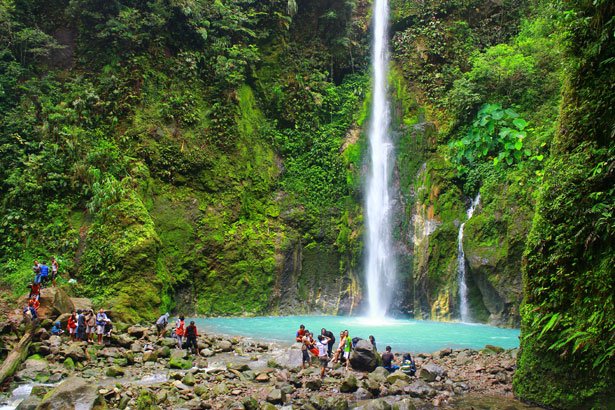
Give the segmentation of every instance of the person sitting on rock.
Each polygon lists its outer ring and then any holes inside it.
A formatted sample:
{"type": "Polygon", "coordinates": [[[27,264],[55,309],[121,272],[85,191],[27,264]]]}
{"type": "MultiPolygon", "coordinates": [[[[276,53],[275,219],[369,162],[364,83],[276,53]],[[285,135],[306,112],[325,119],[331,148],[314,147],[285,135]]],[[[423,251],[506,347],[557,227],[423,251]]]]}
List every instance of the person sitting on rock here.
{"type": "Polygon", "coordinates": [[[183,315],[180,315],[178,319],[176,320],[175,331],[175,335],[177,339],[177,348],[182,350],[183,346],[183,342],[185,330],[184,323],[185,325],[185,320],[183,315]]]}
{"type": "Polygon", "coordinates": [[[333,358],[331,361],[333,363],[337,363],[340,359],[342,357],[342,353],[344,349],[345,343],[345,332],[341,330],[340,335],[340,341],[333,358]]]}
{"type": "Polygon", "coordinates": [[[197,341],[198,332],[194,321],[191,321],[189,326],[185,329],[186,343],[186,349],[190,352],[192,349],[193,354],[198,354],[198,350],[197,341]]]}
{"type": "Polygon", "coordinates": [[[156,322],[156,327],[158,332],[158,336],[163,338],[165,334],[167,329],[166,329],[168,322],[169,317],[169,313],[167,312],[159,317],[156,322]]]}
{"type": "Polygon", "coordinates": [[[296,333],[296,341],[300,343],[302,343],[304,337],[306,332],[305,327],[303,324],[301,324],[298,331],[296,333]]]}
{"type": "Polygon", "coordinates": [[[34,297],[38,299],[40,298],[40,291],[41,287],[40,283],[38,283],[34,282],[27,286],[30,288],[28,299],[32,299],[30,298],[34,297]]]}
{"type": "Polygon", "coordinates": [[[383,367],[390,372],[394,372],[394,371],[399,369],[399,366],[393,364],[394,356],[391,352],[391,346],[386,346],[385,351],[382,355],[382,357],[383,367]]]}
{"type": "Polygon", "coordinates": [[[409,376],[414,376],[416,372],[416,365],[409,352],[403,355],[403,356],[401,368],[400,368],[402,372],[409,376]]]}
{"type": "Polygon", "coordinates": [[[368,338],[373,347],[376,352],[377,350],[376,341],[374,336],[372,335],[371,334],[368,338]]]}
{"type": "Polygon", "coordinates": [[[70,336],[70,341],[75,341],[76,332],[77,324],[78,320],[77,319],[76,313],[74,310],[68,320],[67,328],[70,336]]]}
{"type": "Polygon", "coordinates": [[[54,335],[58,335],[58,336],[64,333],[64,332],[61,328],[61,322],[57,321],[53,326],[51,329],[51,334],[54,335]]]}

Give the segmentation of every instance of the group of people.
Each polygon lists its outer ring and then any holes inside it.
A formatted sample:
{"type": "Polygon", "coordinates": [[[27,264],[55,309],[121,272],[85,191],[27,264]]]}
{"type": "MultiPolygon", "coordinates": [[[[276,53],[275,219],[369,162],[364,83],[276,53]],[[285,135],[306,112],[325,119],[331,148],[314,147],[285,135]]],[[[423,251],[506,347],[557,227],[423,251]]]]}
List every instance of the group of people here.
{"type": "MultiPolygon", "coordinates": [[[[185,317],[181,314],[176,320],[172,335],[177,341],[177,348],[180,349],[184,348],[196,355],[198,355],[199,351],[197,343],[198,331],[194,321],[190,321],[189,325],[185,327],[185,317]]],[[[156,326],[159,337],[164,337],[166,333],[169,320],[169,313],[167,312],[159,317],[156,322],[156,326]]]]}
{"type": "MultiPolygon", "coordinates": [[[[102,308],[95,314],[92,309],[73,311],[68,320],[67,328],[71,341],[85,341],[89,343],[94,343],[95,335],[97,336],[97,343],[102,346],[104,337],[110,337],[113,329],[113,325],[111,320],[102,308]]],[[[61,334],[63,331],[60,326],[60,322],[56,322],[51,332],[53,334],[61,334]]]]}
{"type": "MultiPolygon", "coordinates": [[[[302,369],[310,365],[311,357],[317,357],[320,363],[320,374],[323,378],[329,363],[344,362],[347,371],[350,365],[350,355],[355,345],[361,338],[356,337],[351,339],[348,330],[341,331],[339,335],[340,339],[334,354],[333,350],[336,340],[334,334],[329,330],[322,328],[320,333],[315,340],[312,333],[302,324],[297,332],[295,337],[297,342],[301,343],[302,359],[302,369]]],[[[405,373],[411,376],[414,376],[416,369],[415,363],[410,354],[406,352],[402,358],[401,366],[394,364],[395,357],[391,351],[391,346],[386,346],[385,351],[382,355],[382,359],[383,367],[390,372],[400,369],[405,373]]],[[[375,350],[377,350],[375,337],[370,335],[369,340],[375,350]]]]}
{"type": "Polygon", "coordinates": [[[38,310],[40,306],[40,293],[42,288],[50,282],[55,286],[59,268],[59,265],[54,256],[51,259],[50,267],[44,263],[39,263],[38,260],[34,260],[32,269],[34,274],[34,279],[28,286],[29,289],[28,302],[26,306],[24,307],[23,312],[30,320],[34,320],[38,319],[38,310]]]}

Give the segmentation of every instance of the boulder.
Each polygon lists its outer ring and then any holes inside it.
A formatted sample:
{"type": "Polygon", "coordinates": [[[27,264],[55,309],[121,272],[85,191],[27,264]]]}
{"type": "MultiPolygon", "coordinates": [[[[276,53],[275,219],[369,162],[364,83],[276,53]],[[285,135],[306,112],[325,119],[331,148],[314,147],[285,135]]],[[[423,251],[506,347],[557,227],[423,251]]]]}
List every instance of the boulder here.
{"type": "Polygon", "coordinates": [[[187,351],[182,349],[181,350],[177,349],[170,352],[171,359],[185,359],[187,356],[187,351]]]}
{"type": "Polygon", "coordinates": [[[64,353],[65,356],[71,358],[76,362],[84,361],[87,358],[85,350],[80,346],[80,343],[73,343],[68,346],[68,347],[64,353]]]}
{"type": "Polygon", "coordinates": [[[100,405],[104,405],[104,401],[99,395],[95,384],[78,377],[72,377],[67,379],[47,394],[40,404],[38,409],[42,410],[71,409],[90,410],[100,405]]]}
{"type": "Polygon", "coordinates": [[[186,370],[192,368],[193,365],[192,361],[183,359],[177,359],[172,357],[169,361],[169,367],[173,369],[182,369],[186,370]]]}
{"type": "Polygon", "coordinates": [[[319,391],[322,385],[322,380],[318,378],[318,379],[313,378],[305,381],[304,386],[306,388],[312,391],[319,391]]]}
{"type": "Polygon", "coordinates": [[[419,376],[422,380],[429,382],[435,381],[438,377],[442,377],[445,373],[443,369],[439,366],[433,363],[427,363],[422,366],[420,371],[419,376]]]}
{"type": "Polygon", "coordinates": [[[109,377],[117,377],[122,376],[126,373],[125,372],[123,368],[117,365],[114,365],[106,369],[105,375],[109,377]]]}
{"type": "Polygon", "coordinates": [[[201,356],[206,357],[210,357],[214,355],[214,352],[211,350],[207,348],[200,350],[200,352],[201,356]]]}
{"type": "Polygon", "coordinates": [[[139,338],[143,337],[146,332],[147,334],[148,329],[142,326],[134,325],[136,326],[131,326],[127,329],[128,335],[134,338],[139,338]]]}
{"type": "Polygon", "coordinates": [[[358,388],[356,392],[354,394],[355,399],[358,401],[373,399],[373,394],[368,390],[364,388],[358,388]]]}
{"type": "Polygon", "coordinates": [[[372,372],[368,374],[368,378],[378,383],[385,383],[387,378],[390,374],[388,370],[381,366],[379,366],[372,372]]]}
{"type": "Polygon", "coordinates": [[[409,376],[401,371],[402,370],[398,370],[393,373],[389,374],[386,379],[389,384],[393,384],[394,383],[398,380],[402,380],[406,382],[410,382],[410,376],[409,376]]]}
{"type": "Polygon", "coordinates": [[[188,373],[182,378],[182,382],[187,385],[190,386],[194,386],[196,382],[194,375],[190,373],[188,373]]]}
{"type": "Polygon", "coordinates": [[[44,359],[36,357],[38,358],[30,358],[25,361],[22,367],[22,370],[18,371],[15,375],[15,379],[19,381],[28,380],[34,380],[42,375],[49,375],[49,367],[48,362],[44,359]]]}
{"type": "Polygon", "coordinates": [[[345,398],[341,397],[329,397],[326,402],[326,408],[330,410],[347,410],[349,407],[348,401],[345,398]]]}
{"type": "Polygon", "coordinates": [[[16,410],[36,410],[40,404],[41,402],[41,398],[33,395],[31,395],[21,402],[16,408],[16,410]]]}
{"type": "Polygon", "coordinates": [[[495,353],[502,353],[506,350],[501,347],[488,344],[485,346],[485,350],[488,350],[495,353]]]}
{"type": "Polygon", "coordinates": [[[340,386],[340,392],[344,393],[348,393],[355,392],[358,388],[358,380],[352,373],[345,378],[340,386]]]}
{"type": "Polygon", "coordinates": [[[145,351],[143,354],[143,359],[142,357],[143,362],[156,362],[158,359],[158,352],[156,351],[145,351]]]}
{"type": "Polygon", "coordinates": [[[92,309],[93,311],[93,303],[91,299],[85,298],[70,298],[74,306],[75,311],[76,310],[84,310],[86,311],[92,309]]]}
{"type": "Polygon", "coordinates": [[[40,295],[40,306],[38,311],[40,318],[54,318],[63,314],[69,314],[76,309],[71,299],[63,289],[58,287],[42,288],[40,295]]]}
{"type": "Polygon", "coordinates": [[[285,396],[284,392],[280,389],[275,388],[271,390],[270,390],[266,398],[267,402],[274,404],[282,404],[285,400],[285,396]]]}
{"type": "Polygon", "coordinates": [[[452,354],[452,349],[450,348],[445,348],[434,354],[440,358],[443,358],[452,354]]]}
{"type": "Polygon", "coordinates": [[[412,397],[422,398],[431,397],[436,396],[436,391],[430,386],[422,380],[416,380],[408,386],[404,391],[412,397]]]}
{"type": "Polygon", "coordinates": [[[388,402],[383,399],[376,399],[368,402],[363,406],[363,410],[391,410],[391,406],[388,402]]]}
{"type": "Polygon", "coordinates": [[[232,344],[230,341],[224,340],[220,340],[217,345],[219,349],[223,352],[230,352],[232,349],[232,344]]]}
{"type": "Polygon", "coordinates": [[[402,400],[394,403],[392,407],[392,410],[416,410],[416,406],[411,399],[404,399],[402,400]]]}
{"type": "Polygon", "coordinates": [[[367,371],[371,372],[375,370],[378,365],[378,361],[377,354],[372,344],[367,340],[359,340],[356,345],[350,356],[350,363],[353,369],[363,371],[367,371]]]}

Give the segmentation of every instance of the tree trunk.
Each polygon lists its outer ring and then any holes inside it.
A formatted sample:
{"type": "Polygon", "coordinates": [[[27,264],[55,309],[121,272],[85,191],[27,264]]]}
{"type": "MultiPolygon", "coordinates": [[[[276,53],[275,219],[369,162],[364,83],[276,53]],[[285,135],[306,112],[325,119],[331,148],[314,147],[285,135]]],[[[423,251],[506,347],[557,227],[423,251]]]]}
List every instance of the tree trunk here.
{"type": "Polygon", "coordinates": [[[23,361],[27,358],[30,345],[32,341],[33,331],[34,327],[30,325],[26,327],[26,330],[24,335],[15,347],[8,355],[0,367],[0,385],[8,378],[12,376],[19,367],[23,361]]]}

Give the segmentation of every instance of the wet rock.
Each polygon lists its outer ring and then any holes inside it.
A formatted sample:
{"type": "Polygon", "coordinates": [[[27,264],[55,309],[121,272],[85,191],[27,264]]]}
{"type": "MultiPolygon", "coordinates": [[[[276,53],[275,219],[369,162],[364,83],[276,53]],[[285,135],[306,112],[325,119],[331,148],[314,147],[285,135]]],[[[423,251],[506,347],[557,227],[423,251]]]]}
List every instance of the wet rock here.
{"type": "Polygon", "coordinates": [[[422,366],[420,371],[419,376],[422,380],[429,382],[435,381],[437,377],[442,377],[445,373],[443,369],[439,366],[433,363],[427,363],[422,366]]]}
{"type": "Polygon", "coordinates": [[[214,352],[211,350],[207,348],[200,350],[200,354],[205,357],[210,357],[214,355],[214,352]]]}
{"type": "Polygon", "coordinates": [[[404,380],[398,379],[390,386],[389,390],[390,394],[397,395],[403,394],[404,393],[406,388],[410,385],[409,384],[408,382],[404,380]]]}
{"type": "Polygon", "coordinates": [[[122,376],[126,373],[125,372],[123,368],[117,365],[115,365],[108,368],[107,369],[105,373],[107,377],[117,377],[122,376]]]}
{"type": "Polygon", "coordinates": [[[49,393],[42,401],[38,408],[39,410],[73,409],[88,410],[93,409],[99,405],[104,405],[104,401],[98,394],[96,385],[79,377],[72,377],[67,379],[49,393]]]}
{"type": "Polygon", "coordinates": [[[399,380],[405,381],[406,382],[410,382],[410,376],[409,376],[401,371],[402,370],[398,370],[393,373],[389,374],[386,379],[389,384],[392,384],[399,380]]]}
{"type": "Polygon", "coordinates": [[[68,357],[72,358],[74,361],[79,362],[84,361],[86,358],[86,353],[84,349],[79,345],[81,344],[74,343],[69,346],[65,352],[65,356],[68,357]]]}
{"type": "Polygon", "coordinates": [[[194,375],[190,373],[188,373],[183,377],[182,382],[185,384],[189,386],[194,386],[196,382],[194,375]]]}
{"type": "Polygon", "coordinates": [[[41,375],[45,375],[49,376],[50,374],[48,362],[44,359],[38,357],[34,358],[28,358],[22,366],[22,370],[18,371],[15,375],[15,379],[19,381],[30,380],[34,380],[41,375]]]}
{"type": "Polygon", "coordinates": [[[326,408],[329,410],[347,410],[349,407],[348,401],[344,398],[342,397],[330,397],[329,399],[328,397],[326,404],[326,408]]]}
{"type": "Polygon", "coordinates": [[[242,403],[245,409],[248,410],[257,410],[259,405],[257,400],[255,398],[251,397],[247,397],[243,399],[242,403]]]}
{"type": "Polygon", "coordinates": [[[233,363],[228,366],[228,369],[235,370],[240,372],[244,372],[245,371],[250,370],[250,368],[247,364],[243,363],[233,363]]]}
{"type": "Polygon", "coordinates": [[[364,388],[358,388],[354,394],[355,399],[359,401],[364,400],[372,399],[374,397],[372,393],[371,392],[364,388]]]}
{"type": "Polygon", "coordinates": [[[340,392],[345,393],[350,393],[355,392],[358,388],[358,381],[356,377],[352,374],[349,374],[343,381],[340,387],[340,392]]]}
{"type": "Polygon", "coordinates": [[[187,391],[191,390],[191,386],[189,386],[183,383],[179,380],[175,380],[172,384],[177,390],[183,391],[187,391]]]}
{"type": "Polygon", "coordinates": [[[160,405],[167,401],[168,394],[166,390],[161,390],[156,394],[155,399],[156,403],[160,405]]]}
{"type": "Polygon", "coordinates": [[[306,388],[312,391],[319,391],[322,385],[322,380],[320,379],[313,378],[305,381],[304,386],[306,388]]]}
{"type": "Polygon", "coordinates": [[[227,383],[219,383],[221,384],[214,385],[214,387],[212,389],[212,393],[216,396],[227,395],[229,392],[229,390],[226,384],[227,383]]]}
{"type": "Polygon", "coordinates": [[[372,344],[367,340],[359,340],[356,345],[350,356],[350,363],[353,369],[363,371],[374,371],[378,365],[378,360],[376,356],[377,354],[372,344]]]}
{"type": "Polygon", "coordinates": [[[187,356],[187,351],[182,349],[183,350],[174,350],[170,353],[170,357],[173,359],[185,359],[187,356]]]}
{"type": "Polygon", "coordinates": [[[404,399],[398,402],[392,404],[392,410],[416,410],[416,406],[412,400],[410,399],[404,399]]]}
{"type": "Polygon", "coordinates": [[[168,364],[171,369],[182,369],[186,370],[192,368],[193,364],[192,361],[183,359],[179,359],[171,357],[168,364]]]}
{"type": "Polygon", "coordinates": [[[326,409],[327,402],[325,398],[320,395],[316,394],[310,396],[309,400],[309,404],[314,408],[319,409],[326,409]]]}
{"type": "Polygon", "coordinates": [[[368,402],[361,408],[364,410],[391,410],[391,405],[386,401],[382,399],[376,399],[368,402]]]}
{"type": "Polygon", "coordinates": [[[164,346],[156,350],[157,354],[159,358],[169,358],[171,355],[171,350],[168,346],[164,346]]]}
{"type": "Polygon", "coordinates": [[[485,347],[485,349],[494,353],[503,353],[504,351],[505,350],[501,347],[488,344],[485,347]]]}
{"type": "Polygon", "coordinates": [[[274,404],[282,404],[285,400],[285,396],[284,392],[280,389],[274,388],[275,389],[271,389],[266,398],[267,402],[274,404]]]}
{"type": "Polygon", "coordinates": [[[368,390],[368,391],[374,395],[378,395],[380,392],[381,384],[385,382],[384,381],[381,383],[369,378],[363,381],[363,387],[368,390]]]}
{"type": "Polygon", "coordinates": [[[440,357],[438,358],[443,358],[452,354],[452,349],[450,348],[444,348],[436,353],[435,356],[440,357]]]}
{"type": "Polygon", "coordinates": [[[41,402],[41,398],[33,395],[31,395],[21,402],[16,408],[16,410],[36,410],[40,404],[41,402]]]}
{"type": "Polygon", "coordinates": [[[270,379],[268,374],[264,372],[260,372],[256,377],[255,380],[260,383],[264,383],[269,382],[270,379]]]}
{"type": "Polygon", "coordinates": [[[156,362],[158,359],[158,353],[157,351],[153,351],[149,350],[151,351],[145,351],[143,354],[143,362],[156,362]]]}
{"type": "Polygon", "coordinates": [[[436,391],[430,386],[422,380],[416,380],[407,387],[404,391],[412,397],[424,398],[428,397],[432,397],[436,395],[436,391]]]}
{"type": "Polygon", "coordinates": [[[232,351],[232,344],[230,341],[226,340],[222,340],[218,342],[217,347],[223,352],[228,352],[232,351]]]}

